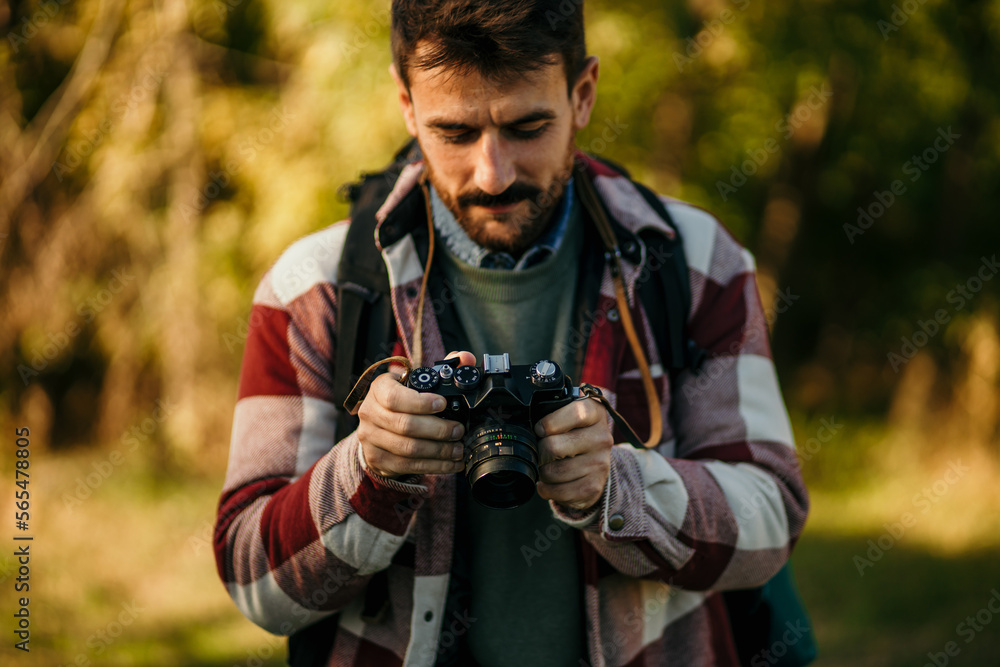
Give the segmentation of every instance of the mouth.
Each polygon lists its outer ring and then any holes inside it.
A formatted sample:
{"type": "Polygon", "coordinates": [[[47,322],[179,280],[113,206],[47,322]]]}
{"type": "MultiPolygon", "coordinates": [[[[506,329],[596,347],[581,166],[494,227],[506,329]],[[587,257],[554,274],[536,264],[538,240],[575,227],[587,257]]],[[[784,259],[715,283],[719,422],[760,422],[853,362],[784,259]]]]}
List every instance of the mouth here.
{"type": "Polygon", "coordinates": [[[500,214],[509,212],[514,210],[521,202],[515,202],[515,203],[499,206],[476,206],[479,208],[491,214],[500,214]]]}

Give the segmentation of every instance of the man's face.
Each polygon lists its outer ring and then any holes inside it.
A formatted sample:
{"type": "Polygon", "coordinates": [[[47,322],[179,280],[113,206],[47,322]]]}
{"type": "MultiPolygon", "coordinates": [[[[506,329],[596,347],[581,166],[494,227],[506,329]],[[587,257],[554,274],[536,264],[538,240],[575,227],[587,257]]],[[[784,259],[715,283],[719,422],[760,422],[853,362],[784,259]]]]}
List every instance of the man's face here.
{"type": "Polygon", "coordinates": [[[546,228],[572,168],[576,132],[587,124],[596,93],[597,59],[591,57],[568,97],[562,60],[501,86],[483,79],[477,72],[411,69],[409,92],[392,69],[399,88],[400,100],[408,131],[419,140],[431,183],[471,239],[488,250],[509,252],[517,257],[533,243],[546,228]]]}

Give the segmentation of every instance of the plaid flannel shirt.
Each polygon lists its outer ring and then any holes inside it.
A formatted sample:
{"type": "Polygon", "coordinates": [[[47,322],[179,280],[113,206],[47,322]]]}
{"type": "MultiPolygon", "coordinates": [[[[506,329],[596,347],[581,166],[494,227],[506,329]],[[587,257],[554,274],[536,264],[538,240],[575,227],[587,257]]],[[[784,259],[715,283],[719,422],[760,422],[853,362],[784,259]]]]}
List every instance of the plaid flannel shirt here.
{"type": "MultiPolygon", "coordinates": [[[[688,334],[709,354],[698,375],[684,371],[671,388],[641,304],[635,303],[635,287],[650,259],[641,243],[636,261],[624,261],[626,290],[662,403],[664,433],[658,448],[643,450],[619,444],[612,448],[610,475],[599,511],[581,519],[551,504],[553,515],[573,527],[581,557],[589,660],[592,666],[737,664],[721,590],[760,586],[783,566],[804,525],[808,503],[771,357],[752,259],[708,212],[662,197],[683,238],[692,292],[688,334]]],[[[337,611],[341,615],[329,665],[433,666],[442,636],[462,627],[443,617],[452,553],[456,475],[427,475],[412,485],[377,476],[364,467],[356,434],[334,432],[339,406],[332,403],[337,309],[336,271],[349,221],[342,221],[293,243],[264,276],[254,296],[232,431],[230,458],[214,533],[218,573],[238,608],[252,621],[275,634],[290,634],[337,611]],[[363,616],[363,593],[373,574],[387,570],[388,606],[377,620],[363,616]]],[[[640,434],[648,433],[649,421],[639,372],[620,322],[610,271],[605,269],[579,381],[599,386],[640,434]]],[[[397,352],[410,356],[423,265],[408,233],[381,250],[388,270],[399,337],[397,352]]],[[[673,234],[626,177],[579,153],[598,192],[617,224],[634,233],[647,227],[673,234]]],[[[424,163],[408,164],[377,216],[380,227],[388,214],[417,185],[424,163]]],[[[424,307],[424,360],[441,359],[446,352],[432,307],[424,307]]]]}

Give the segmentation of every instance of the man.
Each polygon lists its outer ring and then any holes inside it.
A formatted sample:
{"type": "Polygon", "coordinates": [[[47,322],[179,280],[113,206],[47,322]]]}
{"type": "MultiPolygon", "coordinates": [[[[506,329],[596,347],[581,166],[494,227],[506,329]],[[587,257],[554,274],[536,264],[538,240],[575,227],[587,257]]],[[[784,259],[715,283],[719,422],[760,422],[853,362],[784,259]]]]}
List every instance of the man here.
{"type": "Polygon", "coordinates": [[[241,612],[272,633],[302,635],[327,665],[737,665],[729,621],[719,591],[760,586],[783,565],[804,524],[808,505],[772,363],[750,257],[710,215],[679,202],[661,198],[682,236],[692,291],[687,335],[708,354],[698,373],[686,371],[668,380],[638,287],[664,260],[650,255],[649,233],[672,237],[673,230],[626,177],[575,149],[575,134],[588,124],[597,91],[598,60],[585,54],[581,2],[396,0],[393,4],[392,71],[408,132],[419,142],[419,155],[403,169],[378,213],[375,237],[387,271],[398,338],[394,349],[418,367],[455,354],[468,365],[485,353],[510,353],[513,364],[553,358],[577,381],[597,385],[652,447],[644,449],[623,443],[598,401],[579,400],[540,420],[538,495],[516,511],[487,510],[470,499],[462,474],[462,425],[436,416],[445,406],[440,395],[409,390],[394,372],[377,376],[360,406],[356,431],[335,432],[343,408],[333,398],[337,369],[338,271],[349,222],[338,223],[293,244],[264,277],[255,295],[234,422],[231,455],[216,528],[216,553],[220,576],[241,612]],[[623,240],[620,260],[605,252],[602,223],[623,240]]]}

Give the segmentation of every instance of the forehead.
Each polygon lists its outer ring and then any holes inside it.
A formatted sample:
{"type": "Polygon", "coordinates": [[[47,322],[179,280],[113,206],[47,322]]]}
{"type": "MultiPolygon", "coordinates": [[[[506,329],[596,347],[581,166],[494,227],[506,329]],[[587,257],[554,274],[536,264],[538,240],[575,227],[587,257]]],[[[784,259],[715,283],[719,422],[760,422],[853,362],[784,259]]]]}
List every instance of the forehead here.
{"type": "Polygon", "coordinates": [[[499,83],[486,78],[472,68],[463,70],[454,68],[414,69],[409,72],[411,98],[417,115],[427,122],[432,115],[435,119],[469,123],[493,122],[501,124],[530,111],[547,108],[557,115],[568,108],[565,73],[562,64],[543,64],[539,69],[518,75],[513,80],[499,83]]]}

